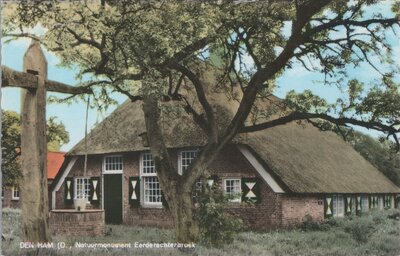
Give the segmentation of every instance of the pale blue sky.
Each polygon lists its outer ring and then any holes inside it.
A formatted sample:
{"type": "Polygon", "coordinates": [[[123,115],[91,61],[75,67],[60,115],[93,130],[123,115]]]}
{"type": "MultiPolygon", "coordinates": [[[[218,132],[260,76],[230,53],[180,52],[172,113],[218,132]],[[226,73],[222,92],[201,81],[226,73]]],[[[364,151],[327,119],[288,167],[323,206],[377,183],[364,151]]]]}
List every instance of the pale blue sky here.
{"type": "MultiPolygon", "coordinates": [[[[275,93],[279,97],[284,97],[288,91],[293,89],[300,92],[306,89],[311,89],[317,94],[327,99],[332,102],[341,94],[340,90],[334,86],[321,85],[318,81],[323,81],[323,75],[317,73],[309,72],[300,66],[300,64],[295,64],[292,69],[285,71],[283,76],[279,78],[277,82],[278,86],[275,93]]],[[[62,147],[62,150],[67,151],[73,147],[76,143],[84,137],[85,115],[86,105],[81,101],[69,104],[47,104],[47,117],[51,116],[55,116],[65,124],[67,130],[70,134],[70,142],[62,147]]],[[[2,64],[19,71],[22,71],[22,60],[23,56],[31,40],[21,39],[2,46],[2,64]]],[[[58,59],[51,53],[45,51],[49,69],[48,74],[48,79],[74,85],[78,83],[75,78],[76,71],[64,68],[57,67],[58,59]]],[[[349,78],[356,78],[367,84],[373,84],[375,80],[379,77],[377,72],[367,65],[364,64],[357,68],[349,67],[349,78]]],[[[2,91],[2,109],[20,111],[20,89],[12,88],[4,88],[2,91]]],[[[400,39],[391,35],[390,42],[394,48],[394,56],[397,61],[396,65],[400,67],[400,39]]],[[[88,127],[92,129],[95,123],[102,120],[105,116],[95,110],[90,110],[89,115],[88,127]]],[[[385,1],[380,7],[382,12],[386,13],[390,12],[388,1],[385,1]]],[[[116,93],[113,97],[120,103],[126,100],[125,96],[116,93]]],[[[108,108],[107,114],[111,113],[115,106],[108,108]]],[[[55,95],[53,92],[48,95],[55,95]]],[[[377,133],[370,133],[377,136],[377,133]]]]}

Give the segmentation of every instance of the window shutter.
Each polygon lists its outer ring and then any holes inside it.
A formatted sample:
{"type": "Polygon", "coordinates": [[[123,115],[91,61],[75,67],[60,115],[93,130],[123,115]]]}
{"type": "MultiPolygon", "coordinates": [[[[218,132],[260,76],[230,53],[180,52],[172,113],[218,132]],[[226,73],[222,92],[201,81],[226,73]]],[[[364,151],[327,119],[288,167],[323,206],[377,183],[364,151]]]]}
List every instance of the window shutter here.
{"type": "Polygon", "coordinates": [[[169,207],[168,202],[167,202],[163,191],[161,189],[161,200],[162,204],[165,209],[169,209],[169,207]]]}
{"type": "Polygon", "coordinates": [[[74,181],[73,177],[66,177],[64,183],[65,199],[65,203],[67,204],[71,204],[73,203],[74,195],[74,181]]]}
{"type": "Polygon", "coordinates": [[[324,213],[325,217],[332,217],[332,196],[330,195],[325,195],[324,209],[324,213]]]}
{"type": "Polygon", "coordinates": [[[260,189],[260,180],[257,178],[252,178],[254,177],[250,178],[242,178],[241,181],[242,199],[241,197],[242,202],[248,202],[259,203],[261,202],[260,189]]]}
{"type": "Polygon", "coordinates": [[[207,184],[210,188],[217,184],[218,184],[219,178],[217,175],[214,175],[210,176],[207,180],[207,184]]]}
{"type": "Polygon", "coordinates": [[[92,204],[96,205],[100,204],[101,198],[100,192],[101,193],[100,177],[91,177],[90,180],[90,187],[89,200],[91,203],[92,204]]]}
{"type": "Polygon", "coordinates": [[[139,176],[129,177],[129,202],[132,206],[136,207],[140,207],[140,178],[139,176]]]}
{"type": "Polygon", "coordinates": [[[361,203],[361,196],[358,195],[356,201],[357,199],[356,205],[357,203],[356,212],[358,214],[360,214],[362,210],[361,203]]]}
{"type": "Polygon", "coordinates": [[[373,207],[373,202],[374,204],[373,200],[373,196],[372,195],[368,195],[368,203],[369,207],[367,208],[372,209],[373,207]]]}
{"type": "Polygon", "coordinates": [[[384,198],[384,208],[386,209],[390,207],[389,202],[389,196],[385,195],[384,198]]]}

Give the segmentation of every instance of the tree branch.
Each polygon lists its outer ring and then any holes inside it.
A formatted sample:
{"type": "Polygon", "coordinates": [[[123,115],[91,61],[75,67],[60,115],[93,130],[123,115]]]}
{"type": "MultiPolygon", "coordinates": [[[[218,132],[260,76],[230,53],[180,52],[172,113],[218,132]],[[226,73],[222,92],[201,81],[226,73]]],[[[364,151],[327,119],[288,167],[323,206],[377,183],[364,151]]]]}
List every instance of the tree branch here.
{"type": "Polygon", "coordinates": [[[258,131],[270,128],[277,126],[286,124],[293,121],[299,120],[316,119],[316,118],[325,120],[337,125],[341,125],[344,126],[349,124],[371,129],[382,132],[386,132],[390,135],[394,135],[400,132],[400,129],[397,129],[390,125],[386,125],[379,122],[373,121],[364,121],[352,118],[344,117],[333,117],[327,114],[319,113],[309,113],[297,112],[293,112],[288,115],[269,121],[262,123],[250,126],[243,127],[240,131],[240,133],[245,133],[258,131]]]}
{"type": "Polygon", "coordinates": [[[179,71],[189,79],[193,84],[195,88],[197,96],[198,99],[205,112],[207,119],[206,125],[207,129],[206,131],[210,136],[211,141],[216,141],[217,139],[218,134],[217,127],[213,110],[210,104],[207,99],[204,91],[204,87],[202,83],[196,74],[194,74],[191,70],[186,67],[182,65],[176,64],[172,65],[172,67],[179,71]]]}

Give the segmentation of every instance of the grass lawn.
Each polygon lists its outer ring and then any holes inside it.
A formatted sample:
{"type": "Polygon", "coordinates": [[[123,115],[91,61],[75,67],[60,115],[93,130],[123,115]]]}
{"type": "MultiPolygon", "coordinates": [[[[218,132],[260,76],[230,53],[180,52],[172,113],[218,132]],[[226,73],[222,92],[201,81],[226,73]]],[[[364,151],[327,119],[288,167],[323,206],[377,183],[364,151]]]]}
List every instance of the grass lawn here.
{"type": "MultiPolygon", "coordinates": [[[[261,233],[249,232],[243,232],[237,235],[233,243],[222,248],[207,248],[197,245],[192,252],[183,252],[176,249],[144,249],[134,248],[135,242],[144,243],[151,242],[156,243],[173,242],[173,233],[169,230],[111,225],[107,226],[107,235],[103,237],[80,237],[72,235],[68,237],[58,236],[52,237],[55,245],[59,242],[63,242],[68,247],[72,245],[72,249],[41,249],[34,255],[55,255],[59,256],[64,255],[178,255],[215,255],[222,256],[227,255],[231,256],[254,255],[319,255],[323,256],[330,255],[349,255],[353,256],[382,255],[392,256],[400,255],[400,233],[399,210],[387,210],[379,212],[373,212],[361,217],[352,216],[340,219],[330,219],[319,225],[315,225],[310,222],[305,224],[303,228],[290,231],[277,231],[261,233]],[[74,248],[75,242],[85,243],[131,243],[132,249],[84,249],[74,248]]],[[[6,236],[6,241],[3,241],[3,255],[28,255],[29,249],[20,249],[21,235],[19,218],[20,214],[19,210],[4,209],[3,216],[3,232],[6,236]]]]}

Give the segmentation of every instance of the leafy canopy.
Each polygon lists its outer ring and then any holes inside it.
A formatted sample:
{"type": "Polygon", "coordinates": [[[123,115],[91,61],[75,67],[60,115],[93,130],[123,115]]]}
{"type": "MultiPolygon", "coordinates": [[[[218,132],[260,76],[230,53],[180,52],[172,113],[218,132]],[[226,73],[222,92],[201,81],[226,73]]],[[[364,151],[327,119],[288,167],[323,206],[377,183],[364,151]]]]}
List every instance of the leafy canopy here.
{"type": "MultiPolygon", "coordinates": [[[[2,137],[3,159],[2,163],[3,177],[3,184],[10,185],[18,184],[22,174],[20,164],[18,160],[21,153],[21,126],[20,115],[13,111],[4,110],[2,114],[2,137]]],[[[47,128],[48,150],[53,151],[59,151],[62,145],[69,142],[69,134],[65,129],[63,122],[58,122],[56,117],[50,117],[47,123],[47,128]]]]}
{"type": "MultiPolygon", "coordinates": [[[[398,69],[394,63],[392,49],[387,36],[398,29],[399,19],[399,3],[393,2],[392,13],[384,14],[374,10],[379,1],[368,0],[352,1],[255,1],[251,3],[233,3],[229,1],[153,1],[149,2],[135,1],[103,1],[97,2],[86,1],[69,3],[50,1],[39,3],[24,1],[13,7],[18,15],[9,16],[5,20],[4,35],[13,38],[22,36],[36,38],[62,59],[62,65],[69,67],[77,65],[80,71],[79,77],[89,74],[92,78],[86,86],[96,87],[95,93],[98,104],[111,104],[108,94],[115,91],[125,94],[133,101],[143,99],[144,95],[156,93],[161,99],[182,101],[186,109],[211,137],[229,138],[237,132],[248,132],[299,119],[320,118],[343,125],[353,124],[384,132],[397,141],[400,105],[399,86],[393,78],[398,69]],[[296,62],[301,64],[308,70],[325,74],[325,84],[335,84],[349,93],[346,97],[341,97],[332,105],[308,91],[300,94],[289,92],[285,102],[297,113],[276,122],[241,129],[257,97],[269,96],[275,88],[275,79],[296,62]],[[239,109],[225,133],[216,135],[212,133],[215,118],[204,93],[204,85],[198,76],[204,60],[213,61],[222,72],[220,81],[233,87],[239,86],[244,94],[239,109]],[[366,62],[382,77],[373,88],[366,87],[356,80],[349,80],[348,67],[356,67],[366,62]],[[193,83],[203,110],[197,111],[181,94],[181,84],[186,82],[193,83]],[[40,36],[30,34],[27,29],[39,25],[45,28],[45,33],[40,36]]],[[[269,112],[265,109],[257,112],[269,112]]]]}

